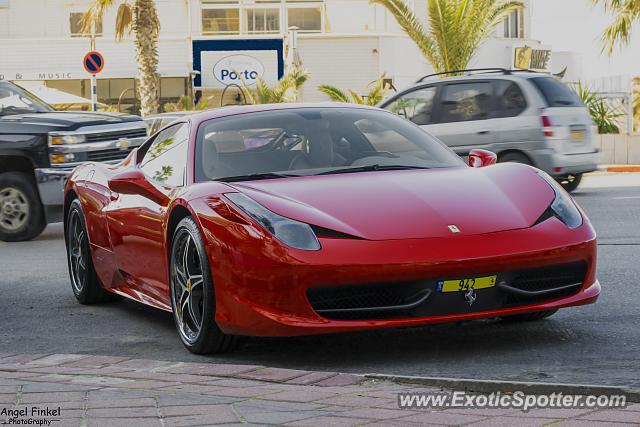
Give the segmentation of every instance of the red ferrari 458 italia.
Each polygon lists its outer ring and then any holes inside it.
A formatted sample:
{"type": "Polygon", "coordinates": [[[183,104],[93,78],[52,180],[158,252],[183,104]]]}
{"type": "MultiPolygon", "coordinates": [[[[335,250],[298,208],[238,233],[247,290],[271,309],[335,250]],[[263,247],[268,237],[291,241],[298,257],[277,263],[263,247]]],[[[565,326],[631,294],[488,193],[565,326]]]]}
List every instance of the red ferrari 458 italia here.
{"type": "Polygon", "coordinates": [[[173,313],[178,333],[185,346],[194,353],[222,352],[235,347],[240,336],[293,336],[491,318],[530,320],[545,318],[563,307],[594,303],[601,289],[596,277],[596,235],[586,216],[563,189],[545,173],[528,166],[510,163],[496,164],[495,154],[481,150],[470,151],[469,166],[443,144],[409,121],[379,109],[340,104],[229,107],[186,117],[162,129],[115,167],[91,162],[78,167],[65,185],[65,232],[72,289],[77,299],[84,304],[106,301],[117,294],[173,313]]]}

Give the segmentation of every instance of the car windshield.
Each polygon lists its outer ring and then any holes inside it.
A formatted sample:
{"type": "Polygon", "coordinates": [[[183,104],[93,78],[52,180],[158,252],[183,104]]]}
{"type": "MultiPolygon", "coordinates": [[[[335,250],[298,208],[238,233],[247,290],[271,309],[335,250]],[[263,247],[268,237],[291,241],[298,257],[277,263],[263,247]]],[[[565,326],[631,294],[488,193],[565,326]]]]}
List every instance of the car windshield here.
{"type": "Polygon", "coordinates": [[[257,112],[211,120],[200,126],[197,138],[196,177],[197,181],[216,180],[243,180],[355,172],[374,170],[460,167],[465,165],[461,159],[441,142],[414,124],[390,113],[381,111],[351,108],[299,108],[274,111],[257,112]]]}
{"type": "Polygon", "coordinates": [[[27,91],[9,82],[0,82],[0,116],[4,116],[17,114],[34,113],[55,111],[53,108],[27,91]]]}

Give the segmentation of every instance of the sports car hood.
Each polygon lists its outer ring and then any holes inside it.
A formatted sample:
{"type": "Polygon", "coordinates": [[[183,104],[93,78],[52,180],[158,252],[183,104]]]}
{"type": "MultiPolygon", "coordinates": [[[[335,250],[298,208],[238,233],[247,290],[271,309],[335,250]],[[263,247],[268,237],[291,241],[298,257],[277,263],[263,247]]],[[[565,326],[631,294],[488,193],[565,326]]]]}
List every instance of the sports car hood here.
{"type": "Polygon", "coordinates": [[[531,227],[553,201],[554,191],[532,168],[515,164],[502,164],[480,169],[467,168],[371,172],[257,181],[229,184],[277,214],[317,226],[371,240],[410,239],[475,235],[531,227]]]}

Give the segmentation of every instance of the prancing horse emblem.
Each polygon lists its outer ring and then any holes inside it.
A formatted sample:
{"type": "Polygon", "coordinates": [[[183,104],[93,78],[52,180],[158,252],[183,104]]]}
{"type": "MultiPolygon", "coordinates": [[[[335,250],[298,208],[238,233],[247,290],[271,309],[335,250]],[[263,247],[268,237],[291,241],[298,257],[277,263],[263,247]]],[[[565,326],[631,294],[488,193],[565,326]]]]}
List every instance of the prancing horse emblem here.
{"type": "Polygon", "coordinates": [[[471,306],[474,304],[477,299],[477,295],[474,288],[469,288],[465,294],[464,297],[465,299],[469,304],[471,306]]]}

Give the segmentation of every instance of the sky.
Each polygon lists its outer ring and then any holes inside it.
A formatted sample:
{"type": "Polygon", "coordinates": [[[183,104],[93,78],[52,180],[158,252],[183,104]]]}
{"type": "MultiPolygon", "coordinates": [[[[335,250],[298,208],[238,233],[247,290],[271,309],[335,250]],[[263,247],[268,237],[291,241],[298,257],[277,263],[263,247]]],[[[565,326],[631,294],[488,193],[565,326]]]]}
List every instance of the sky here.
{"type": "Polygon", "coordinates": [[[582,74],[586,80],[619,75],[626,75],[632,77],[640,77],[640,24],[635,24],[631,44],[615,51],[614,55],[610,58],[605,54],[601,53],[601,45],[600,37],[602,32],[612,20],[611,16],[606,13],[602,7],[593,5],[591,0],[531,0],[532,23],[531,34],[532,39],[541,41],[545,44],[550,45],[553,51],[570,51],[582,53],[582,74]]]}

